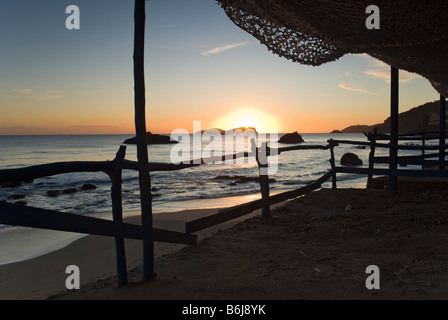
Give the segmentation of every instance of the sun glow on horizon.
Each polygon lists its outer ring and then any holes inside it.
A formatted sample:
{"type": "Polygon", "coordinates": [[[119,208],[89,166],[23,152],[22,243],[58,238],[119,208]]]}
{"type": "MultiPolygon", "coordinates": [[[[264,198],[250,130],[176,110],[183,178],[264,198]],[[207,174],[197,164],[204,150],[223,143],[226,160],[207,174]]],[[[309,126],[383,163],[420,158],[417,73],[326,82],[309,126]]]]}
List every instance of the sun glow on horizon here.
{"type": "Polygon", "coordinates": [[[279,130],[279,124],[276,118],[271,115],[261,111],[254,108],[244,108],[232,112],[226,115],[217,121],[217,127],[227,130],[235,128],[246,127],[254,127],[257,131],[262,132],[268,132],[271,130],[279,130]]]}

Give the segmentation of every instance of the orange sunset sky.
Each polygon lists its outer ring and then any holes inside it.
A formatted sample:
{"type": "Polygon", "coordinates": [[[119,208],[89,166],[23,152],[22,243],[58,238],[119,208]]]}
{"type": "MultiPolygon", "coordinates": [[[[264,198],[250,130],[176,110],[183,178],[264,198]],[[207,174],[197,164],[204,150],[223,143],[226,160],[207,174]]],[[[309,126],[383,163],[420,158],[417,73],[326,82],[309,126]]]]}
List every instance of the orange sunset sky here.
{"type": "MultiPolygon", "coordinates": [[[[356,124],[374,124],[383,121],[389,115],[389,66],[365,55],[348,55],[335,62],[316,67],[303,66],[286,60],[271,53],[254,38],[234,25],[214,0],[165,0],[147,2],[146,77],[147,103],[147,130],[156,133],[170,133],[175,129],[182,128],[192,132],[194,121],[202,121],[202,129],[217,127],[225,129],[242,126],[254,126],[259,129],[306,133],[327,132],[356,124]]],[[[0,134],[134,134],[133,91],[133,2],[118,0],[76,1],[81,13],[79,30],[68,30],[65,26],[65,8],[74,1],[23,1],[5,0],[0,3],[0,28],[2,32],[2,48],[0,58],[0,134]]],[[[426,79],[414,74],[400,72],[400,111],[405,111],[429,101],[437,100],[439,96],[426,79]]]]}

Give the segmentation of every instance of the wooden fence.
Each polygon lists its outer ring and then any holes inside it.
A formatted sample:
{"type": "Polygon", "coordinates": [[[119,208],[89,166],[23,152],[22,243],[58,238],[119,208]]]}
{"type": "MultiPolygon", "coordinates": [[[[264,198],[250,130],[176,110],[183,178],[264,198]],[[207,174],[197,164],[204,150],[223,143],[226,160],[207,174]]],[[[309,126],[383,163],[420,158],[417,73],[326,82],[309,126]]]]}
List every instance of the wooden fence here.
{"type": "MultiPolygon", "coordinates": [[[[262,209],[262,217],[266,220],[269,216],[269,209],[271,205],[309,193],[320,188],[322,184],[331,179],[333,189],[337,189],[337,173],[366,174],[370,180],[374,175],[448,177],[448,171],[438,170],[423,170],[383,169],[374,167],[375,163],[389,163],[389,157],[375,157],[375,148],[395,148],[399,150],[421,150],[422,154],[418,156],[403,156],[396,158],[400,165],[413,164],[422,165],[422,167],[438,165],[444,168],[448,163],[439,156],[445,153],[446,147],[425,145],[426,141],[439,138],[426,136],[427,133],[399,136],[400,140],[409,141],[419,139],[423,142],[421,146],[400,145],[394,146],[376,141],[389,139],[387,135],[374,134],[366,134],[369,141],[329,140],[327,145],[297,145],[273,150],[263,143],[259,150],[252,139],[252,151],[205,159],[196,159],[186,163],[178,164],[149,163],[149,171],[171,171],[194,167],[210,163],[243,157],[256,156],[259,171],[261,199],[233,207],[220,210],[215,214],[186,222],[186,233],[151,228],[154,241],[183,244],[193,244],[197,242],[196,232],[250,213],[258,209],[262,209]],[[330,150],[330,170],[319,179],[304,187],[270,196],[268,175],[261,169],[267,169],[267,156],[297,150],[311,150],[330,150]],[[361,146],[370,146],[369,168],[336,166],[334,148],[341,144],[347,144],[361,146]],[[438,153],[425,153],[426,150],[438,150],[438,153]],[[438,156],[440,160],[427,160],[438,156]],[[264,155],[262,160],[259,155],[264,155]]],[[[143,240],[145,230],[143,226],[125,223],[122,220],[122,197],[121,190],[123,169],[138,170],[138,163],[125,159],[126,146],[121,146],[114,161],[82,162],[64,162],[27,167],[28,168],[0,170],[0,184],[12,181],[22,181],[60,174],[78,172],[105,172],[111,179],[112,221],[85,216],[0,202],[0,224],[12,225],[115,237],[118,285],[127,284],[127,272],[124,242],[125,238],[143,240]]]]}
{"type": "Polygon", "coordinates": [[[438,178],[448,177],[448,171],[443,170],[448,164],[445,158],[447,148],[444,136],[435,136],[439,132],[425,131],[416,133],[404,134],[398,135],[398,141],[418,141],[421,145],[392,145],[389,143],[378,143],[384,140],[390,141],[390,135],[386,134],[378,134],[376,130],[371,133],[365,133],[368,141],[356,141],[331,139],[327,142],[334,145],[345,144],[370,147],[368,168],[351,167],[343,166],[331,166],[338,173],[347,173],[367,175],[367,186],[374,176],[388,176],[397,177],[401,176],[410,177],[440,177],[438,178]],[[390,156],[376,156],[376,148],[394,149],[396,150],[421,151],[420,155],[408,156],[410,155],[400,156],[396,157],[397,164],[403,167],[410,165],[417,165],[422,169],[405,169],[375,168],[375,164],[390,164],[391,159],[390,156]],[[439,145],[428,145],[426,141],[439,140],[439,145]],[[437,168],[440,170],[424,170],[428,168],[437,168]],[[437,160],[429,160],[433,158],[437,158],[437,160]]]}
{"type": "MultiPolygon", "coordinates": [[[[122,217],[122,169],[139,170],[138,162],[125,160],[126,147],[122,145],[113,161],[86,161],[62,162],[39,165],[16,169],[10,169],[0,170],[0,184],[15,181],[23,181],[41,178],[66,173],[93,172],[103,172],[108,175],[111,181],[112,215],[113,220],[108,220],[38,208],[8,203],[0,201],[0,224],[29,227],[113,237],[115,238],[116,254],[117,281],[119,286],[127,284],[127,270],[124,241],[125,238],[143,240],[145,231],[143,230],[144,226],[124,223],[122,217]]],[[[192,233],[249,213],[255,210],[263,208],[263,218],[269,217],[269,206],[276,203],[308,193],[319,188],[323,182],[335,175],[335,171],[330,171],[324,177],[305,187],[269,197],[269,182],[267,175],[260,174],[260,187],[263,198],[243,205],[221,210],[217,214],[186,223],[186,233],[177,232],[153,228],[152,233],[154,241],[183,244],[189,245],[197,242],[197,236],[192,233]]],[[[149,163],[149,171],[171,171],[194,167],[210,163],[251,156],[255,153],[259,169],[267,167],[267,161],[260,161],[259,157],[260,151],[252,140],[252,152],[244,152],[218,157],[190,160],[190,162],[178,164],[154,163],[149,163]]],[[[277,149],[275,150],[277,154],[294,150],[313,149],[332,150],[334,146],[295,146],[277,149]]],[[[265,143],[262,147],[267,158],[272,152],[265,143]]]]}
{"type": "MultiPolygon", "coordinates": [[[[121,145],[114,161],[93,162],[89,161],[81,162],[64,162],[40,165],[17,169],[0,170],[0,184],[12,181],[25,181],[65,173],[88,172],[104,172],[111,178],[112,215],[113,221],[86,216],[18,205],[4,202],[0,202],[0,224],[21,226],[96,235],[115,237],[118,285],[123,285],[127,283],[127,271],[124,242],[125,238],[142,240],[144,232],[142,226],[124,223],[122,221],[122,195],[121,190],[123,169],[138,170],[138,163],[124,159],[126,147],[121,145]]],[[[189,234],[153,228],[154,241],[184,244],[195,244],[198,236],[189,234]]],[[[193,166],[192,164],[179,165],[163,164],[150,164],[150,171],[163,171],[176,170],[193,166]]]]}

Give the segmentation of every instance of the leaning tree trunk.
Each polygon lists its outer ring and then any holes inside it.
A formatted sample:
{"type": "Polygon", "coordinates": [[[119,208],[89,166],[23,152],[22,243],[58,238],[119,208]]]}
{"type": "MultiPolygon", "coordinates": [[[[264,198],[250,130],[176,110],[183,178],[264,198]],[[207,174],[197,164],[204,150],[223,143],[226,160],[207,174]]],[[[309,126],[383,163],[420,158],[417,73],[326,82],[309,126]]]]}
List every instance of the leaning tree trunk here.
{"type": "Polygon", "coordinates": [[[145,95],[144,60],[145,26],[145,0],[136,0],[134,16],[135,23],[134,44],[134,68],[135,102],[135,123],[137,142],[137,155],[139,166],[139,179],[141,203],[141,214],[143,233],[143,278],[148,279],[152,278],[154,273],[154,249],[153,232],[152,209],[152,199],[150,182],[148,153],[146,135],[145,95]]]}

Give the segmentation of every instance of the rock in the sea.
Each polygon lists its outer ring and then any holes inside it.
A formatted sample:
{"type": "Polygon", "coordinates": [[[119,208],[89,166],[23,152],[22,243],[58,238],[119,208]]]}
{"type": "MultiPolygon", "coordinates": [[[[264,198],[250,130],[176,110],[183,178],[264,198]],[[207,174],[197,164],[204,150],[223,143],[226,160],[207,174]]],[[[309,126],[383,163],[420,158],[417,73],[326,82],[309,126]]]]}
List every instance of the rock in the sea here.
{"type": "Polygon", "coordinates": [[[92,190],[98,188],[95,185],[87,183],[88,184],[84,184],[81,188],[82,191],[92,190]]]}
{"type": "Polygon", "coordinates": [[[14,188],[22,186],[24,184],[32,183],[35,181],[32,179],[28,180],[18,181],[10,181],[2,184],[1,187],[4,188],[14,188]]]}
{"type": "Polygon", "coordinates": [[[3,184],[2,183],[2,188],[15,188],[21,186],[23,183],[20,181],[10,181],[12,182],[7,182],[3,184]]]}
{"type": "MultiPolygon", "coordinates": [[[[178,143],[178,141],[175,141],[171,140],[170,136],[161,135],[157,134],[152,134],[151,132],[147,132],[146,139],[147,137],[147,144],[171,144],[178,143]]],[[[128,139],[123,142],[125,144],[136,144],[137,142],[136,136],[132,138],[128,139]]]]}
{"type": "Polygon", "coordinates": [[[56,197],[61,194],[61,191],[59,190],[51,190],[47,191],[47,196],[52,197],[56,197]]]}
{"type": "Polygon", "coordinates": [[[356,154],[352,153],[346,153],[341,157],[340,162],[341,165],[350,166],[355,166],[362,165],[363,163],[362,161],[356,154]]]}
{"type": "Polygon", "coordinates": [[[6,199],[11,200],[16,200],[23,199],[27,196],[24,194],[16,194],[14,195],[8,196],[8,198],[6,199]]]}
{"type": "Polygon", "coordinates": [[[304,141],[301,135],[296,131],[296,132],[283,135],[279,140],[278,142],[281,143],[303,143],[304,141]]]}
{"type": "MultiPolygon", "coordinates": [[[[259,177],[250,177],[237,175],[233,176],[225,175],[221,175],[223,176],[218,176],[212,179],[217,180],[236,180],[232,182],[227,185],[235,186],[235,185],[244,183],[253,182],[259,183],[260,181],[259,177]]],[[[269,183],[273,183],[277,181],[271,177],[269,180],[269,183]]]]}
{"type": "Polygon", "coordinates": [[[75,188],[70,188],[63,190],[62,193],[65,194],[73,194],[77,192],[78,190],[75,188]]]}

